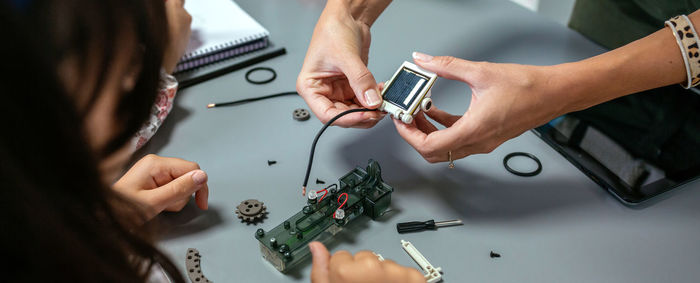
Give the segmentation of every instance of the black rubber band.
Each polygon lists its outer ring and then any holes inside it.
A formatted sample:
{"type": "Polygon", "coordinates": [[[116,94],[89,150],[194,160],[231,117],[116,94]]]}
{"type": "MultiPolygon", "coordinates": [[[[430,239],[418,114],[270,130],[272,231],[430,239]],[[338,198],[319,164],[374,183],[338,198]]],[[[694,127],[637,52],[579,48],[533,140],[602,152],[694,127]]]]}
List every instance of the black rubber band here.
{"type": "Polygon", "coordinates": [[[538,175],[542,170],[542,165],[540,161],[537,157],[532,154],[523,152],[514,152],[505,156],[503,160],[503,164],[506,170],[515,175],[525,177],[529,177],[538,175]],[[529,158],[537,163],[537,167],[534,171],[528,172],[523,172],[515,170],[508,165],[509,160],[516,156],[520,156],[529,158]]]}
{"type": "Polygon", "coordinates": [[[245,76],[245,80],[250,83],[253,84],[266,84],[275,80],[277,75],[273,68],[266,67],[255,67],[246,72],[245,76]],[[250,79],[250,75],[257,71],[269,71],[272,75],[269,79],[257,81],[250,79]]]}

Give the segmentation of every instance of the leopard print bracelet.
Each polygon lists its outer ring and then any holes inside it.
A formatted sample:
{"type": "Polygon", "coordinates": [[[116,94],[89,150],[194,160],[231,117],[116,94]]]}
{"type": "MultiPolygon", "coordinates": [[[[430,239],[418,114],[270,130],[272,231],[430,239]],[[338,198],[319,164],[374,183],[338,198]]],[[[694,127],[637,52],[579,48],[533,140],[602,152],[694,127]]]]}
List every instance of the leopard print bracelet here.
{"type": "Polygon", "coordinates": [[[686,89],[697,86],[700,82],[700,52],[698,35],[689,18],[685,15],[680,15],[672,18],[665,22],[665,25],[671,28],[682,53],[686,69],[687,77],[687,81],[682,84],[686,89]]]}

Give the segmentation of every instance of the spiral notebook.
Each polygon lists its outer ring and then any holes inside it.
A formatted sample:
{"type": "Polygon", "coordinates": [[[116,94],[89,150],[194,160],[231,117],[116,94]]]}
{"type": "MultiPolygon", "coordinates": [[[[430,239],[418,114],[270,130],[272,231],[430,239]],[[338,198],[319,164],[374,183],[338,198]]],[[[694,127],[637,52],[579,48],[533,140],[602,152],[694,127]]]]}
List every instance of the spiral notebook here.
{"type": "Polygon", "coordinates": [[[268,46],[269,32],[254,19],[243,10],[232,0],[191,0],[185,2],[184,8],[192,15],[192,34],[184,56],[176,66],[175,73],[183,73],[197,68],[264,48],[268,46]]]}

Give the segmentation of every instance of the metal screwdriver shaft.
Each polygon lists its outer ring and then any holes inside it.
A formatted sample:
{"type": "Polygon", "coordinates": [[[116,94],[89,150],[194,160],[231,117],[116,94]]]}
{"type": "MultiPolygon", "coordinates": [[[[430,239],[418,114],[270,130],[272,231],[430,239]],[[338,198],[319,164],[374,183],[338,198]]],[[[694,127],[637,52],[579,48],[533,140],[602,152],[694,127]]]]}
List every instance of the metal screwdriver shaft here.
{"type": "Polygon", "coordinates": [[[434,220],[429,220],[427,221],[417,221],[398,223],[396,227],[398,233],[416,232],[427,230],[435,230],[440,227],[445,227],[450,226],[461,225],[464,223],[460,220],[452,220],[435,222],[434,220]]]}

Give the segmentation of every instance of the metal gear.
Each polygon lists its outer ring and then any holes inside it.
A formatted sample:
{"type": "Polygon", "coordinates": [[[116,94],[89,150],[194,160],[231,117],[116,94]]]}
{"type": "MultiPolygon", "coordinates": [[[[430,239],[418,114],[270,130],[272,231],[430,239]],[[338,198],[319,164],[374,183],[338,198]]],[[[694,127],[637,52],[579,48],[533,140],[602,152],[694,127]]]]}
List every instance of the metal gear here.
{"type": "Polygon", "coordinates": [[[254,199],[249,199],[240,203],[237,208],[235,212],[242,221],[249,223],[254,223],[260,220],[264,217],[267,212],[264,203],[254,199]]]}
{"type": "Polygon", "coordinates": [[[310,116],[310,114],[308,110],[301,108],[297,109],[296,108],[293,112],[293,119],[299,121],[304,121],[309,120],[310,116]]]}

